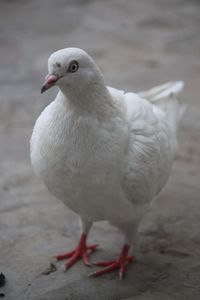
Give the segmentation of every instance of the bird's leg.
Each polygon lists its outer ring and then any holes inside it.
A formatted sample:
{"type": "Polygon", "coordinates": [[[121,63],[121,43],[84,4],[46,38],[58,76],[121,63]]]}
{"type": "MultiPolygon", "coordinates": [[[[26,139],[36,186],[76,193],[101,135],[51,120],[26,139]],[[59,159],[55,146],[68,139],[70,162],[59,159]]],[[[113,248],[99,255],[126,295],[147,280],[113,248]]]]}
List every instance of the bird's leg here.
{"type": "Polygon", "coordinates": [[[91,266],[91,264],[89,262],[89,254],[95,251],[97,246],[98,245],[87,245],[86,242],[88,233],[90,228],[92,224],[83,220],[81,220],[82,222],[82,233],[80,237],[79,242],[76,248],[69,252],[60,254],[54,257],[58,260],[69,259],[65,262],[64,267],[64,269],[65,271],[71,267],[74,263],[81,259],[86,266],[91,266]]]}
{"type": "Polygon", "coordinates": [[[134,261],[134,256],[132,256],[128,255],[130,247],[133,241],[133,236],[134,238],[137,227],[136,223],[135,226],[131,226],[127,223],[126,227],[124,226],[122,231],[125,235],[125,240],[121,252],[118,257],[115,260],[93,263],[97,266],[102,267],[104,268],[100,270],[92,273],[88,276],[93,276],[95,277],[100,276],[104,274],[109,273],[113,271],[118,270],[119,278],[120,280],[124,277],[125,271],[127,264],[134,261]]]}
{"type": "Polygon", "coordinates": [[[111,272],[117,269],[119,270],[119,278],[122,279],[125,273],[125,268],[128,262],[132,262],[134,259],[134,257],[132,256],[128,256],[129,248],[131,247],[127,244],[124,244],[124,245],[121,252],[119,256],[116,260],[99,262],[95,263],[96,266],[105,267],[103,269],[90,274],[89,276],[100,276],[107,273],[111,272]]]}

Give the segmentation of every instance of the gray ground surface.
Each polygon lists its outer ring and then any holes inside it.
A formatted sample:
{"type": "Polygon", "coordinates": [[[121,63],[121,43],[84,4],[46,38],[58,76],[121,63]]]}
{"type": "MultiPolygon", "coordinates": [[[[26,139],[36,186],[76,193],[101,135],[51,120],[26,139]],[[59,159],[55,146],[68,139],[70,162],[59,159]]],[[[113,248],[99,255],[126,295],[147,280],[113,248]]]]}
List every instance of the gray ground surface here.
{"type": "MultiPolygon", "coordinates": [[[[125,0],[89,1],[73,0],[13,1],[0,1],[0,95],[0,249],[0,271],[5,273],[7,280],[6,286],[0,289],[0,293],[5,293],[5,299],[30,300],[69,300],[100,299],[113,300],[126,299],[149,300],[200,299],[200,143],[200,104],[199,100],[200,50],[200,1],[166,0],[143,0],[137,1],[125,0]],[[63,273],[60,262],[57,266],[57,271],[47,276],[41,274],[49,265],[51,256],[74,245],[78,237],[78,226],[77,217],[49,194],[41,183],[33,174],[29,159],[29,140],[34,122],[40,112],[53,98],[56,93],[56,88],[41,96],[39,90],[46,71],[47,56],[55,50],[69,46],[76,46],[86,49],[96,60],[102,69],[109,84],[124,89],[138,91],[169,80],[183,79],[186,83],[183,97],[188,104],[188,109],[179,132],[179,149],[169,182],[162,194],[155,202],[140,227],[137,243],[133,247],[138,260],[128,269],[125,281],[119,282],[115,273],[96,279],[86,278],[89,271],[80,262],[67,273],[63,273]]],[[[99,242],[100,250],[93,255],[92,260],[100,258],[110,258],[118,252],[122,242],[122,235],[108,224],[95,224],[90,236],[91,242],[99,242]]]]}

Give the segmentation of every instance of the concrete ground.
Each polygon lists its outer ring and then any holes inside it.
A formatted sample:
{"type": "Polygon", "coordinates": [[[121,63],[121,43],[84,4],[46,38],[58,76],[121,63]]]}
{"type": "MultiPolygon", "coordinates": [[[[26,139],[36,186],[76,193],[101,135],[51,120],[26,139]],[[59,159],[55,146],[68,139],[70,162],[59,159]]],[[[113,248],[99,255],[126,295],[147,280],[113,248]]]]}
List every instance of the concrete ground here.
{"type": "MultiPolygon", "coordinates": [[[[48,0],[15,0],[0,0],[0,7],[0,151],[0,271],[6,275],[6,285],[0,289],[1,296],[8,300],[82,300],[86,299],[107,300],[153,300],[200,299],[200,105],[199,99],[200,87],[199,77],[200,73],[200,2],[196,0],[106,0],[48,0]],[[170,80],[183,79],[186,84],[182,96],[188,105],[179,133],[179,147],[177,156],[168,185],[146,215],[140,227],[137,242],[132,246],[137,260],[128,270],[125,278],[121,283],[115,273],[96,279],[87,278],[89,270],[78,262],[68,273],[63,273],[60,262],[56,264],[57,270],[47,275],[42,274],[48,267],[52,256],[56,253],[72,247],[78,238],[78,222],[76,216],[50,195],[33,173],[29,158],[29,140],[35,120],[44,107],[52,100],[57,92],[56,88],[41,96],[40,89],[46,70],[47,59],[50,53],[58,49],[70,46],[77,46],[87,50],[95,59],[103,71],[108,84],[126,90],[139,91],[170,80]]],[[[99,250],[90,258],[94,261],[100,258],[110,258],[118,252],[123,239],[118,230],[105,223],[95,225],[91,231],[90,240],[99,244],[99,250]]]]}

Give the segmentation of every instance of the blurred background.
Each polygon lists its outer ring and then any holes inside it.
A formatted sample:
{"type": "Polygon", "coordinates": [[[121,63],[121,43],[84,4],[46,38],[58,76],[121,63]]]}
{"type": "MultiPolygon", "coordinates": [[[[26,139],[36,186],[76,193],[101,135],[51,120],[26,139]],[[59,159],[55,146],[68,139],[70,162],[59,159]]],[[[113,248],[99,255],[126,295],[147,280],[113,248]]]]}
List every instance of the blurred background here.
{"type": "MultiPolygon", "coordinates": [[[[56,0],[0,0],[0,176],[0,271],[6,275],[7,283],[0,291],[8,300],[17,299],[49,300],[94,299],[116,300],[121,299],[135,299],[139,300],[152,299],[199,299],[200,295],[199,279],[200,275],[200,101],[200,1],[188,0],[56,0]],[[104,73],[108,85],[130,91],[140,91],[173,80],[185,80],[185,88],[181,96],[188,106],[179,131],[179,146],[177,156],[168,185],[152,206],[140,228],[137,242],[134,246],[134,252],[139,260],[128,269],[126,280],[120,284],[116,274],[93,280],[87,278],[88,270],[79,263],[66,274],[62,272],[60,264],[57,264],[57,271],[46,276],[42,274],[48,266],[51,256],[70,247],[77,239],[79,227],[76,216],[50,195],[33,173],[29,158],[29,141],[34,123],[39,114],[54,98],[57,92],[57,88],[52,89],[43,95],[40,94],[40,88],[47,71],[47,58],[53,51],[67,47],[79,47],[85,49],[96,61],[104,73]]],[[[117,252],[122,242],[122,237],[118,230],[105,223],[95,225],[91,232],[91,241],[100,243],[101,248],[94,256],[94,260],[98,260],[98,256],[108,258],[117,252]]]]}

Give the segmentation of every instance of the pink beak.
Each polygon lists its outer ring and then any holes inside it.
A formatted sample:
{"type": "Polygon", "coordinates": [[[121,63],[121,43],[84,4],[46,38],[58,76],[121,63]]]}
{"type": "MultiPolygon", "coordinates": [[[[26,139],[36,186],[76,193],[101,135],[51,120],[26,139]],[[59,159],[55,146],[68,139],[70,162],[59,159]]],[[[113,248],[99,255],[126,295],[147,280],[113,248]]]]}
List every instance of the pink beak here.
{"type": "Polygon", "coordinates": [[[48,74],[45,78],[45,80],[43,84],[41,89],[41,93],[43,93],[50,88],[55,85],[56,81],[60,78],[54,75],[48,74]]]}

